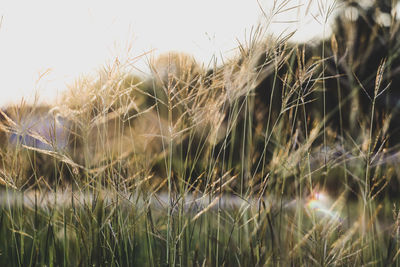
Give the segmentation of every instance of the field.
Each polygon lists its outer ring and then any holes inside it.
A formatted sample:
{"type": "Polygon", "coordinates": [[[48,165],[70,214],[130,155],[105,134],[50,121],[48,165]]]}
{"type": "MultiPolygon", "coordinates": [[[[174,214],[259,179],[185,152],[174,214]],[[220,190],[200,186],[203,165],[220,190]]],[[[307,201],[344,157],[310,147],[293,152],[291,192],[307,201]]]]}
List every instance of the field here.
{"type": "MultiPolygon", "coordinates": [[[[264,27],[254,27],[246,43],[239,44],[237,56],[224,61],[223,65],[201,66],[189,55],[173,51],[150,61],[151,73],[147,78],[132,72],[134,61],[121,62],[117,59],[93,77],[84,77],[71,84],[62,101],[53,105],[19,103],[0,110],[0,266],[396,266],[400,265],[400,212],[398,207],[400,190],[400,154],[399,71],[400,21],[376,3],[369,7],[339,2],[326,6],[320,3],[320,23],[326,22],[336,8],[352,8],[359,15],[350,17],[340,14],[333,34],[320,41],[307,44],[291,44],[290,36],[268,37],[264,27]]],[[[288,9],[285,5],[276,5],[271,14],[278,14],[288,9]]]]}

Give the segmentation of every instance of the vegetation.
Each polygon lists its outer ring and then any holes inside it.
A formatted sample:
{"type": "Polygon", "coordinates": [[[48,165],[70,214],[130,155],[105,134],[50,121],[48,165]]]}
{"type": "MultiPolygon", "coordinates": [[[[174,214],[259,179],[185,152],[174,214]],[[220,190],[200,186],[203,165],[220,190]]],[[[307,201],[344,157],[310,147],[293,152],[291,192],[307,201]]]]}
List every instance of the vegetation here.
{"type": "MultiPolygon", "coordinates": [[[[201,67],[191,56],[179,53],[169,53],[150,63],[152,74],[147,78],[137,76],[130,70],[131,62],[116,61],[99,72],[98,77],[81,79],[71,86],[60,104],[48,106],[22,104],[0,110],[0,183],[2,187],[0,206],[0,266],[315,266],[379,266],[400,265],[399,169],[398,165],[399,95],[399,23],[387,2],[377,2],[365,7],[346,1],[326,5],[319,0],[321,24],[325,24],[336,8],[352,8],[359,16],[339,15],[333,35],[315,44],[292,44],[289,37],[266,38],[264,27],[254,28],[248,42],[239,45],[239,56],[224,62],[223,66],[201,67]],[[389,24],[379,19],[389,15],[389,24]]],[[[267,19],[288,9],[286,1],[276,5],[267,19]]]]}

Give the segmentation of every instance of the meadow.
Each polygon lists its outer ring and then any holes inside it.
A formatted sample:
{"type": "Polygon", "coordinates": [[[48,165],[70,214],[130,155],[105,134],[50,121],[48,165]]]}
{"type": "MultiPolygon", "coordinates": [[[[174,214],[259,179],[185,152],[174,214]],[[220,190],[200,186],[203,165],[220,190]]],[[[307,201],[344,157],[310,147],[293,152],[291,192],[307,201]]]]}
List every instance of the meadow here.
{"type": "MultiPolygon", "coordinates": [[[[400,266],[399,159],[399,67],[400,25],[394,10],[377,1],[366,7],[349,1],[339,1],[327,6],[320,0],[319,19],[323,25],[340,8],[352,12],[339,12],[333,33],[323,39],[305,44],[291,43],[289,34],[274,38],[265,35],[268,24],[253,28],[246,43],[239,44],[237,56],[226,60],[221,64],[200,65],[189,55],[173,51],[150,61],[151,75],[144,77],[132,72],[136,58],[123,62],[117,59],[93,76],[82,77],[72,84],[58,103],[51,105],[21,103],[0,109],[0,266],[370,266],[400,266]]],[[[265,15],[267,21],[290,8],[284,2],[265,15]]]]}

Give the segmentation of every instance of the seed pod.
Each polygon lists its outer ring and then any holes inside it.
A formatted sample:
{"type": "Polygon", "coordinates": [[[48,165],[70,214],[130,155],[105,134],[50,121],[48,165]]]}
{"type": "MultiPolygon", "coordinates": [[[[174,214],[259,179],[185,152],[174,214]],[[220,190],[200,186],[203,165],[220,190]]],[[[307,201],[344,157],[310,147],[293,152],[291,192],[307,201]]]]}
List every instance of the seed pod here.
{"type": "Polygon", "coordinates": [[[331,41],[331,46],[334,57],[335,64],[337,64],[338,47],[338,45],[335,34],[332,34],[331,41]]]}

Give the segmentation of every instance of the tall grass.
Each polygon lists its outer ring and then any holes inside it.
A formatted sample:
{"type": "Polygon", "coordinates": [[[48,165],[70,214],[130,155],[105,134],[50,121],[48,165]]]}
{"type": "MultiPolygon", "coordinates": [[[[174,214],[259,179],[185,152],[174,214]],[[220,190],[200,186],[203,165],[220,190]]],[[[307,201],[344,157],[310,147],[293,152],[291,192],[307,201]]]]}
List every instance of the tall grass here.
{"type": "MultiPolygon", "coordinates": [[[[396,63],[396,53],[383,58],[372,73],[362,71],[358,62],[346,59],[347,44],[343,47],[340,41],[348,32],[336,32],[330,43],[323,41],[320,46],[290,44],[290,36],[265,39],[265,27],[253,28],[248,42],[239,45],[237,56],[225,61],[222,66],[200,66],[191,56],[179,53],[169,53],[155,60],[150,60],[151,73],[149,77],[136,76],[132,71],[132,62],[115,61],[100,71],[97,77],[85,77],[72,84],[62,101],[53,106],[28,105],[24,103],[1,111],[0,183],[2,187],[0,206],[0,266],[300,266],[399,265],[399,230],[397,145],[387,138],[394,126],[390,116],[380,105],[380,98],[396,96],[390,93],[390,70],[386,65],[396,63]],[[374,78],[371,96],[370,78],[371,74],[374,78]],[[366,105],[362,100],[366,95],[369,101],[366,105]],[[352,109],[359,102],[360,109],[352,109]],[[67,144],[61,146],[64,136],[67,144]]],[[[271,15],[293,9],[289,1],[274,5],[271,15]]],[[[334,7],[323,7],[320,1],[325,24],[334,7]]],[[[375,46],[372,38],[364,45],[375,46]]],[[[399,25],[393,20],[392,31],[399,25]]]]}

